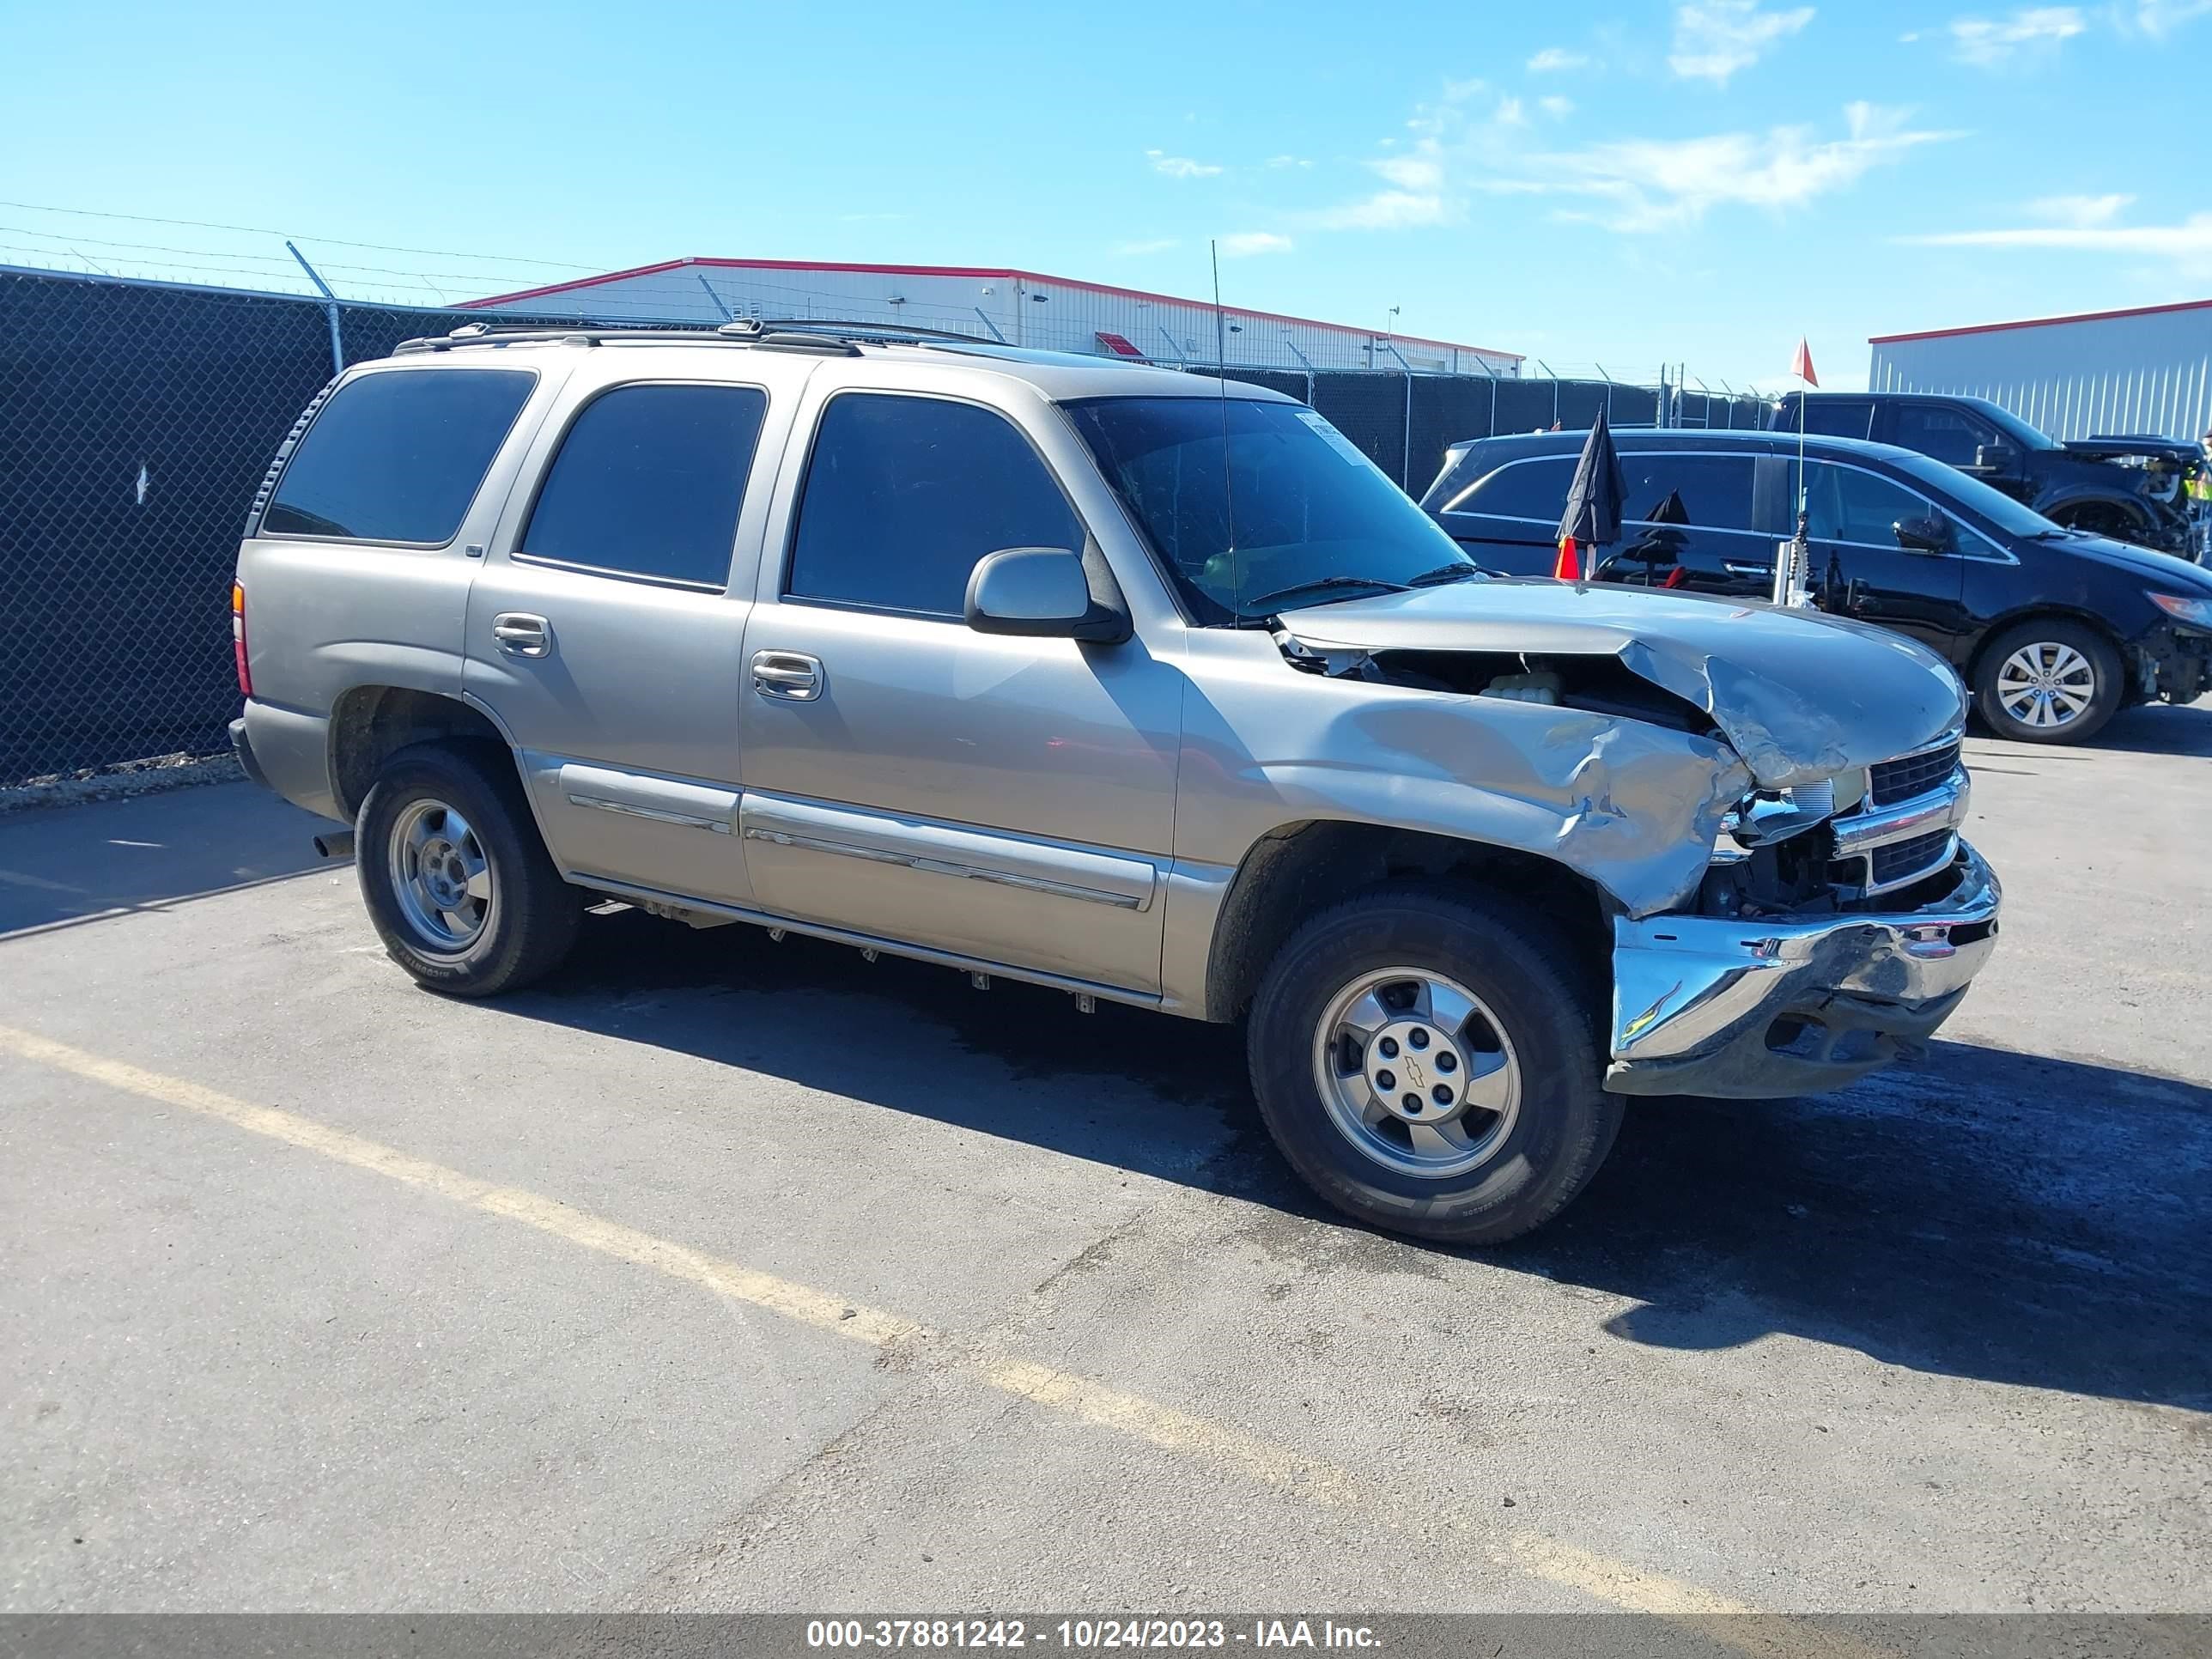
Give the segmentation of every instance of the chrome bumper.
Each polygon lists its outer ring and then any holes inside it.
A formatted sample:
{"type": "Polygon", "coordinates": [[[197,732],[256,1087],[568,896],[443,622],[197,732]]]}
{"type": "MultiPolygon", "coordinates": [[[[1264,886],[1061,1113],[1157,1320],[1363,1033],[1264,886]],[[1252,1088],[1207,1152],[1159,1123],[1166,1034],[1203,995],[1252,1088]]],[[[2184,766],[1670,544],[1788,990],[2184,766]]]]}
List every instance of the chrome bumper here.
{"type": "Polygon", "coordinates": [[[1911,1053],[1954,1008],[1995,945],[2002,896],[1997,878],[1973,848],[1960,842],[1947,894],[1914,911],[1836,914],[1803,921],[1664,915],[1614,923],[1612,1057],[1605,1086],[1614,1092],[1754,1097],[1811,1092],[1837,1087],[1911,1053]]]}

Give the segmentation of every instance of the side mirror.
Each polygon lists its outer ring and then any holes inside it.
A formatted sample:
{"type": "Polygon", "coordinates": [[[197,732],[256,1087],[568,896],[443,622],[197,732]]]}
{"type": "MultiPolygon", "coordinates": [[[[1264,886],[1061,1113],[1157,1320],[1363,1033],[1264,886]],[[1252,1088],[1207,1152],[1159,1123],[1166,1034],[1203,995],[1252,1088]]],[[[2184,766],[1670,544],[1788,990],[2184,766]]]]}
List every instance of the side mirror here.
{"type": "Polygon", "coordinates": [[[2001,443],[1978,445],[1974,471],[1981,472],[2008,473],[2014,466],[2017,458],[2016,452],[2010,447],[2001,443]]]}
{"type": "Polygon", "coordinates": [[[1131,620],[1109,575],[1100,568],[1101,582],[1094,584],[1083,555],[1067,549],[1033,547],[1000,550],[987,555],[974,566],[965,594],[964,614],[968,625],[978,632],[1015,636],[1067,638],[1091,642],[1115,643],[1130,637],[1131,620]]]}
{"type": "Polygon", "coordinates": [[[1932,514],[1925,517],[1897,521],[1893,526],[1893,532],[1899,546],[1908,551],[1934,554],[1948,553],[1953,545],[1950,521],[1940,515],[1932,514]]]}

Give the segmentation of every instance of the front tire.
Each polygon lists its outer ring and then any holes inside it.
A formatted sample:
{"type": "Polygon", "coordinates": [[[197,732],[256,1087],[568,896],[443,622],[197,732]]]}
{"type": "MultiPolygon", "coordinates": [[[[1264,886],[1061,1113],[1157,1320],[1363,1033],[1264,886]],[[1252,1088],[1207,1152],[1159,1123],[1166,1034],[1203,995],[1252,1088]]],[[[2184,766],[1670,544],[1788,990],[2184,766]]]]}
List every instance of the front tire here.
{"type": "Polygon", "coordinates": [[[2087,742],[2120,708],[2126,696],[2125,672],[2119,652],[2100,634],[2085,623],[2057,617],[2033,618],[2004,631],[1984,649],[1976,671],[1976,708],[1996,735],[2018,741],[2045,744],[2087,742]]]}
{"type": "Polygon", "coordinates": [[[1278,952],[1256,994],[1247,1033],[1251,1077],[1262,1117],[1285,1158],[1318,1195],[1352,1217],[1391,1231],[1452,1243],[1495,1243],[1528,1232],[1553,1217],[1585,1186],[1609,1150],[1620,1122],[1621,1102],[1601,1089],[1601,1059],[1588,1002],[1559,956],[1519,913],[1480,897],[1404,886],[1378,890],[1313,917],[1278,952]]]}
{"type": "Polygon", "coordinates": [[[421,985],[452,995],[483,998],[526,985],[559,966],[574,944],[580,921],[581,894],[562,880],[543,847],[512,766],[504,755],[432,742],[404,749],[387,762],[362,803],[356,827],[356,864],[365,905],[388,954],[421,985]]]}

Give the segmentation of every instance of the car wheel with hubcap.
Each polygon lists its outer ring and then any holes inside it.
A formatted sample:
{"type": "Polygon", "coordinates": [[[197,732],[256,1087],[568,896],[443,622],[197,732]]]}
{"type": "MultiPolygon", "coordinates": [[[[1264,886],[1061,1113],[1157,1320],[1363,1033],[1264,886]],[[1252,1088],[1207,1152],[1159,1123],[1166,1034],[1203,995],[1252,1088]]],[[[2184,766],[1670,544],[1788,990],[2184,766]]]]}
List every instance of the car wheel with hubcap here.
{"type": "Polygon", "coordinates": [[[1248,1038],[1252,1078],[1264,1120],[1289,1161],[1322,1198],[1352,1216],[1392,1230],[1454,1242],[1498,1243],[1541,1224],[1581,1190],[1602,1159],[1620,1124],[1620,1102],[1601,1088],[1601,1060],[1588,996],[1576,988],[1574,974],[1526,916],[1484,896],[1407,886],[1379,890],[1315,916],[1276,955],[1255,999],[1248,1038]]]}
{"type": "Polygon", "coordinates": [[[2086,741],[2105,725],[2119,707],[2124,690],[2124,672],[2118,651],[2087,624],[2055,617],[2031,620],[2008,630],[1984,650],[1977,672],[1976,701],[1983,718],[1997,735],[2021,741],[2047,743],[2086,741]]]}
{"type": "Polygon", "coordinates": [[[507,757],[488,750],[482,757],[453,744],[424,744],[399,751],[382,769],[362,805],[356,833],[356,862],[365,903],[389,954],[423,986],[457,995],[483,996],[520,987],[556,967],[574,942],[583,896],[562,880],[544,850],[507,757]]]}

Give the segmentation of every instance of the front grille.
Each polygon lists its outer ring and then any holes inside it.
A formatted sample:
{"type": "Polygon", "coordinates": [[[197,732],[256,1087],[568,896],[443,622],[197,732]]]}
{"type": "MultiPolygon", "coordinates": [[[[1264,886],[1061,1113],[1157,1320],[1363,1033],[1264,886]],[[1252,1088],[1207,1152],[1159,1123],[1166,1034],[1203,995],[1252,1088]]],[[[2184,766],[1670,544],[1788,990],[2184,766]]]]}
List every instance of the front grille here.
{"type": "Polygon", "coordinates": [[[1871,885],[1880,887],[1912,877],[1942,862],[1954,833],[1948,828],[1875,848],[1869,854],[1871,885]]]}
{"type": "Polygon", "coordinates": [[[1890,806],[1935,788],[1946,781],[1960,763],[1960,744],[1954,741],[1938,748],[1873,766],[1869,772],[1869,791],[1873,805],[1890,806]]]}

